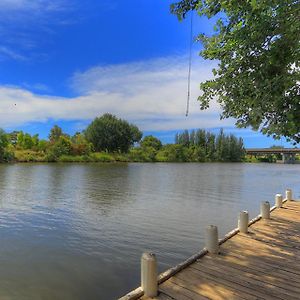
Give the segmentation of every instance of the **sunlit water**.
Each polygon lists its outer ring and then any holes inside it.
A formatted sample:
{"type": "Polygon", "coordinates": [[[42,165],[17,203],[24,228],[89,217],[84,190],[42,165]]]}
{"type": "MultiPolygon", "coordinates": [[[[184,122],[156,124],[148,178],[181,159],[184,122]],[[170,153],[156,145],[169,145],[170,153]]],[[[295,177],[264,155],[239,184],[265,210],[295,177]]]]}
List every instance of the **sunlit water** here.
{"type": "Polygon", "coordinates": [[[141,253],[146,250],[155,251],[159,261],[159,271],[163,271],[195,253],[203,247],[203,235],[206,224],[218,224],[221,236],[236,227],[238,211],[248,209],[252,218],[259,213],[259,203],[263,200],[273,201],[275,193],[284,192],[286,187],[292,188],[296,197],[300,198],[300,165],[260,164],[165,164],[30,164],[0,165],[0,299],[52,299],[98,299],[114,299],[139,285],[140,272],[139,267],[141,253]]]}

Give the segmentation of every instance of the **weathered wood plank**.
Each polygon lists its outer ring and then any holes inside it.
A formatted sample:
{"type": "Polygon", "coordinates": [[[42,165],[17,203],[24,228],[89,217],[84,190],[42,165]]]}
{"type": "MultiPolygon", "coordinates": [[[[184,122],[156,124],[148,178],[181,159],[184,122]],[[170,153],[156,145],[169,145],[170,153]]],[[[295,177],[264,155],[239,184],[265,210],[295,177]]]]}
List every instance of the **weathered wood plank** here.
{"type": "Polygon", "coordinates": [[[197,254],[190,258],[187,264],[181,264],[179,269],[171,269],[159,277],[159,286],[160,294],[154,299],[167,300],[185,300],[194,299],[198,300],[211,299],[215,300],[234,299],[252,300],[256,299],[277,300],[293,300],[300,299],[300,201],[285,201],[283,207],[279,209],[271,208],[271,220],[262,220],[260,216],[250,220],[249,234],[242,234],[235,228],[220,241],[221,251],[219,255],[206,254],[206,250],[201,251],[201,255],[197,254]]]}
{"type": "MultiPolygon", "coordinates": [[[[252,274],[257,275],[266,276],[267,278],[272,276],[275,280],[285,285],[287,281],[291,281],[288,283],[300,290],[300,278],[294,277],[293,274],[282,269],[269,264],[264,264],[256,260],[244,262],[241,257],[233,256],[235,255],[226,256],[216,257],[212,259],[216,261],[216,263],[231,267],[232,268],[237,269],[244,272],[246,267],[246,271],[252,274]]],[[[206,259],[211,259],[208,255],[206,259]]]]}
{"type": "Polygon", "coordinates": [[[208,298],[209,299],[231,299],[235,300],[240,299],[245,299],[244,297],[240,297],[238,292],[234,290],[231,286],[227,286],[221,285],[213,281],[211,277],[207,274],[203,274],[206,276],[198,276],[198,274],[194,274],[190,269],[187,273],[179,273],[175,276],[169,280],[173,283],[179,284],[189,290],[197,294],[208,298]]]}
{"type": "Polygon", "coordinates": [[[177,300],[187,300],[191,299],[200,300],[206,300],[210,298],[208,298],[202,295],[201,295],[194,291],[186,287],[186,282],[183,282],[177,279],[178,280],[170,280],[166,282],[160,286],[160,291],[172,297],[177,300]]]}
{"type": "Polygon", "coordinates": [[[257,297],[261,298],[270,299],[286,299],[286,297],[283,293],[275,292],[271,289],[266,297],[265,292],[262,288],[263,284],[257,284],[257,282],[251,278],[247,277],[242,274],[238,274],[237,272],[231,272],[230,274],[227,268],[228,273],[226,273],[226,269],[219,266],[205,264],[200,266],[195,263],[192,267],[196,269],[202,273],[208,274],[211,276],[211,280],[215,280],[219,282],[219,283],[223,285],[234,286],[234,289],[241,295],[247,295],[252,297],[252,299],[257,299],[257,297]],[[220,278],[220,272],[223,275],[220,278]]]}
{"type": "Polygon", "coordinates": [[[216,300],[233,299],[249,299],[284,300],[289,299],[293,300],[300,299],[300,201],[289,201],[284,203],[283,208],[272,210],[271,220],[262,220],[258,217],[254,219],[249,228],[249,234],[241,234],[234,230],[222,240],[221,251],[220,255],[205,255],[160,285],[159,288],[163,293],[155,299],[167,300],[210,299],[216,300]]]}
{"type": "Polygon", "coordinates": [[[213,274],[215,273],[219,274],[220,272],[223,274],[223,278],[227,280],[236,282],[241,285],[245,286],[250,289],[249,294],[253,290],[258,293],[258,296],[262,296],[261,293],[264,294],[267,288],[269,290],[269,294],[275,297],[280,297],[286,299],[288,295],[291,300],[293,296],[295,300],[298,299],[298,295],[300,295],[300,287],[296,287],[292,285],[286,286],[285,283],[287,282],[278,282],[275,277],[269,275],[267,276],[260,273],[258,274],[253,274],[250,270],[245,268],[244,270],[234,268],[231,266],[227,266],[215,261],[210,261],[205,259],[191,266],[197,269],[200,268],[213,274]]]}

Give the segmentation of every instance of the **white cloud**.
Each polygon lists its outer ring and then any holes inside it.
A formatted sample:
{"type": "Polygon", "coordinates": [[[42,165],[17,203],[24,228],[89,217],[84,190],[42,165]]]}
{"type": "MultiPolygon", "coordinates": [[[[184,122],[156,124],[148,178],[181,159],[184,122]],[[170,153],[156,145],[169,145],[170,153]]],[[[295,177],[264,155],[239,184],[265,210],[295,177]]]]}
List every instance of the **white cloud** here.
{"type": "Polygon", "coordinates": [[[24,89],[4,86],[0,87],[0,127],[9,127],[35,121],[46,121],[50,119],[83,121],[90,120],[104,113],[109,112],[135,123],[143,130],[167,130],[203,127],[208,128],[222,126],[229,126],[233,124],[232,120],[219,121],[220,107],[214,102],[209,110],[200,111],[196,98],[199,94],[199,82],[210,77],[212,65],[197,58],[198,63],[194,64],[191,84],[192,88],[192,93],[190,109],[190,115],[185,117],[187,90],[187,62],[186,57],[173,57],[118,65],[94,67],[84,72],[77,72],[70,80],[72,88],[78,93],[77,97],[70,98],[43,96],[32,93],[24,89]]]}

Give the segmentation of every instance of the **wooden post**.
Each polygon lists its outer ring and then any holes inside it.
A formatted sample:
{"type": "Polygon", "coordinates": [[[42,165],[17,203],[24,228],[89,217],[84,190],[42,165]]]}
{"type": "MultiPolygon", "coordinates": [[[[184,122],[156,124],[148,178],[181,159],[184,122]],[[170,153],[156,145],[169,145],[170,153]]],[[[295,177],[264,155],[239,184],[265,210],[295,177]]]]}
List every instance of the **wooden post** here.
{"type": "Polygon", "coordinates": [[[275,199],[275,204],[277,208],[281,208],[282,206],[283,200],[283,196],[280,194],[276,194],[275,199]]]}
{"type": "Polygon", "coordinates": [[[248,232],[249,216],[248,211],[241,211],[239,215],[238,226],[240,232],[242,233],[246,233],[248,232]]]}
{"type": "Polygon", "coordinates": [[[292,190],[290,189],[286,189],[286,198],[288,201],[292,201],[292,190]]]}
{"type": "Polygon", "coordinates": [[[206,229],[206,248],[208,251],[209,252],[213,254],[218,254],[219,252],[219,247],[218,234],[218,230],[217,226],[212,225],[208,225],[206,229]]]}
{"type": "Polygon", "coordinates": [[[262,219],[270,219],[270,203],[267,201],[263,201],[261,204],[261,213],[262,219]]]}
{"type": "Polygon", "coordinates": [[[156,297],[158,293],[157,270],[157,262],[156,257],[154,253],[143,253],[142,257],[141,258],[141,286],[143,290],[146,297],[156,297]]]}

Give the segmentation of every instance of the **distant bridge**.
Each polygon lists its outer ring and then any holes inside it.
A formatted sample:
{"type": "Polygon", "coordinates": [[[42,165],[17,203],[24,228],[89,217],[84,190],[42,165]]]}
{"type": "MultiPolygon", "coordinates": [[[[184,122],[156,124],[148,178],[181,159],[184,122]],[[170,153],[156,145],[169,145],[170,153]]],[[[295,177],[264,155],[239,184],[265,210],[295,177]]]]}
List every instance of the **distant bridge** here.
{"type": "Polygon", "coordinates": [[[246,150],[246,154],[251,155],[258,156],[272,154],[281,154],[283,163],[295,163],[295,156],[296,154],[300,154],[300,148],[249,148],[247,149],[246,150]]]}

